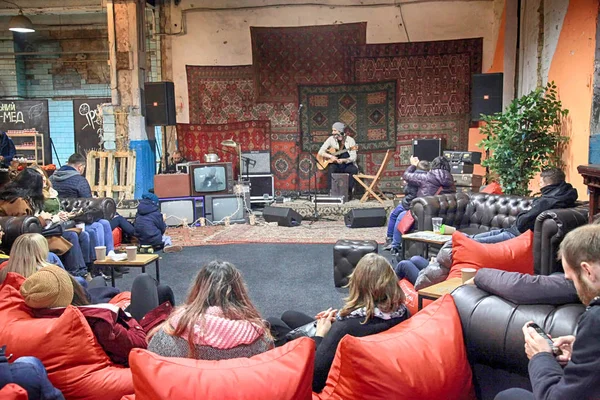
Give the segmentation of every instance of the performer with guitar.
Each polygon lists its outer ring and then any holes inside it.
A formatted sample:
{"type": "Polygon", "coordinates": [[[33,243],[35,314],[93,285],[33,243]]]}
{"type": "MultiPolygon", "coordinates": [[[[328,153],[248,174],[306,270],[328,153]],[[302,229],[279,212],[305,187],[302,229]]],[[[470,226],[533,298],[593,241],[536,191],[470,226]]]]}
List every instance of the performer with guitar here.
{"type": "Polygon", "coordinates": [[[354,184],[353,175],[358,173],[358,169],[356,165],[357,151],[356,141],[351,137],[344,134],[346,127],[342,122],[335,122],[332,127],[332,134],[323,144],[319,150],[317,158],[319,162],[318,169],[323,169],[328,166],[328,187],[331,188],[331,173],[347,173],[350,175],[349,184],[349,197],[351,200],[354,184]]]}

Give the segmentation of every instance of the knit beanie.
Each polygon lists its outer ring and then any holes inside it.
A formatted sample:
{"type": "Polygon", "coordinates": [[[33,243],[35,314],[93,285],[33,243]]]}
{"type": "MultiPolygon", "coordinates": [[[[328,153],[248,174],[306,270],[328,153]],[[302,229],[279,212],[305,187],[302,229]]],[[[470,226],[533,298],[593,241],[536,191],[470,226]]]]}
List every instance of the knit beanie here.
{"type": "Polygon", "coordinates": [[[144,194],[142,195],[142,199],[146,199],[149,200],[156,205],[160,204],[159,203],[159,197],[152,193],[147,193],[149,194],[144,194]]]}
{"type": "Polygon", "coordinates": [[[341,133],[344,133],[346,126],[344,123],[339,122],[335,122],[332,126],[332,129],[335,129],[341,133]]]}
{"type": "Polygon", "coordinates": [[[51,265],[42,268],[24,281],[20,289],[20,292],[28,306],[35,309],[61,307],[66,307],[71,304],[74,294],[72,281],[67,272],[58,266],[51,265]]]}

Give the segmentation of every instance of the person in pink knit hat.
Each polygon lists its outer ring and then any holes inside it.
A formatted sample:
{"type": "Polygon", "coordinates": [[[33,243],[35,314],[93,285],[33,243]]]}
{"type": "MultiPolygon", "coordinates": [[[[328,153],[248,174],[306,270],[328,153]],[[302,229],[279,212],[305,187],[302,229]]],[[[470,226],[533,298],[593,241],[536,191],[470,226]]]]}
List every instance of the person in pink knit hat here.
{"type": "Polygon", "coordinates": [[[238,269],[230,263],[222,261],[212,261],[201,268],[196,277],[184,304],[173,311],[169,318],[150,335],[148,350],[165,357],[183,357],[208,360],[218,360],[253,356],[273,348],[273,340],[269,330],[256,308],[250,300],[246,286],[238,269]]]}

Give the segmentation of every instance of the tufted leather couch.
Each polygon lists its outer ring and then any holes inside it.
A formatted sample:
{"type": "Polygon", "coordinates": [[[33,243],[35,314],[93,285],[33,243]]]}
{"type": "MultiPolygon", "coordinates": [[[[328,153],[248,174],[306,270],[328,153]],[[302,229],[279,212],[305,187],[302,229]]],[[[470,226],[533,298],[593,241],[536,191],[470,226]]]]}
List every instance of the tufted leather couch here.
{"type": "MultiPolygon", "coordinates": [[[[415,230],[432,230],[431,217],[443,217],[444,224],[452,226],[469,235],[485,232],[494,229],[508,228],[513,224],[518,214],[522,211],[530,209],[533,198],[514,196],[496,195],[480,193],[456,193],[416,198],[411,204],[411,210],[415,219],[415,230]]],[[[547,275],[562,270],[562,266],[556,258],[558,246],[565,234],[576,227],[587,223],[587,208],[580,205],[571,209],[551,210],[546,211],[538,216],[534,230],[534,273],[547,275]]],[[[409,256],[423,253],[422,244],[409,242],[406,251],[409,256]]]]}
{"type": "Polygon", "coordinates": [[[473,285],[466,285],[458,288],[452,293],[461,321],[468,357],[472,367],[478,399],[492,399],[499,391],[512,387],[521,387],[531,390],[527,369],[528,360],[524,351],[524,342],[522,328],[525,323],[531,320],[535,322],[553,337],[573,334],[580,315],[584,312],[585,308],[582,304],[550,305],[517,305],[497,296],[489,294],[473,285]]]}
{"type": "MultiPolygon", "coordinates": [[[[78,222],[89,223],[102,218],[109,220],[113,218],[116,212],[116,204],[113,198],[71,198],[69,199],[61,199],[61,209],[67,211],[83,208],[86,212],[78,218],[78,222]]],[[[8,252],[14,241],[19,235],[26,233],[40,233],[42,229],[41,223],[37,217],[29,216],[23,216],[21,217],[0,217],[0,226],[4,234],[0,248],[6,252],[8,252]]]]}

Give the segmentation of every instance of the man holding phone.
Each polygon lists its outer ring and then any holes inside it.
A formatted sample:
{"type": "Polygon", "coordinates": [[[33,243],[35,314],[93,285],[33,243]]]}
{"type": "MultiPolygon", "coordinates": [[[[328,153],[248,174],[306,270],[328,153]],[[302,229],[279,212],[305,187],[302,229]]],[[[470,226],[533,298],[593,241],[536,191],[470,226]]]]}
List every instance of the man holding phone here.
{"type": "Polygon", "coordinates": [[[593,224],[580,227],[568,233],[560,245],[559,251],[566,279],[573,281],[578,295],[583,304],[587,306],[578,323],[575,336],[570,335],[552,339],[554,346],[550,345],[546,338],[535,329],[535,324],[528,322],[523,328],[525,343],[525,351],[529,359],[529,372],[533,393],[522,389],[510,389],[499,393],[494,400],[531,399],[600,399],[600,225],[593,224]]]}

